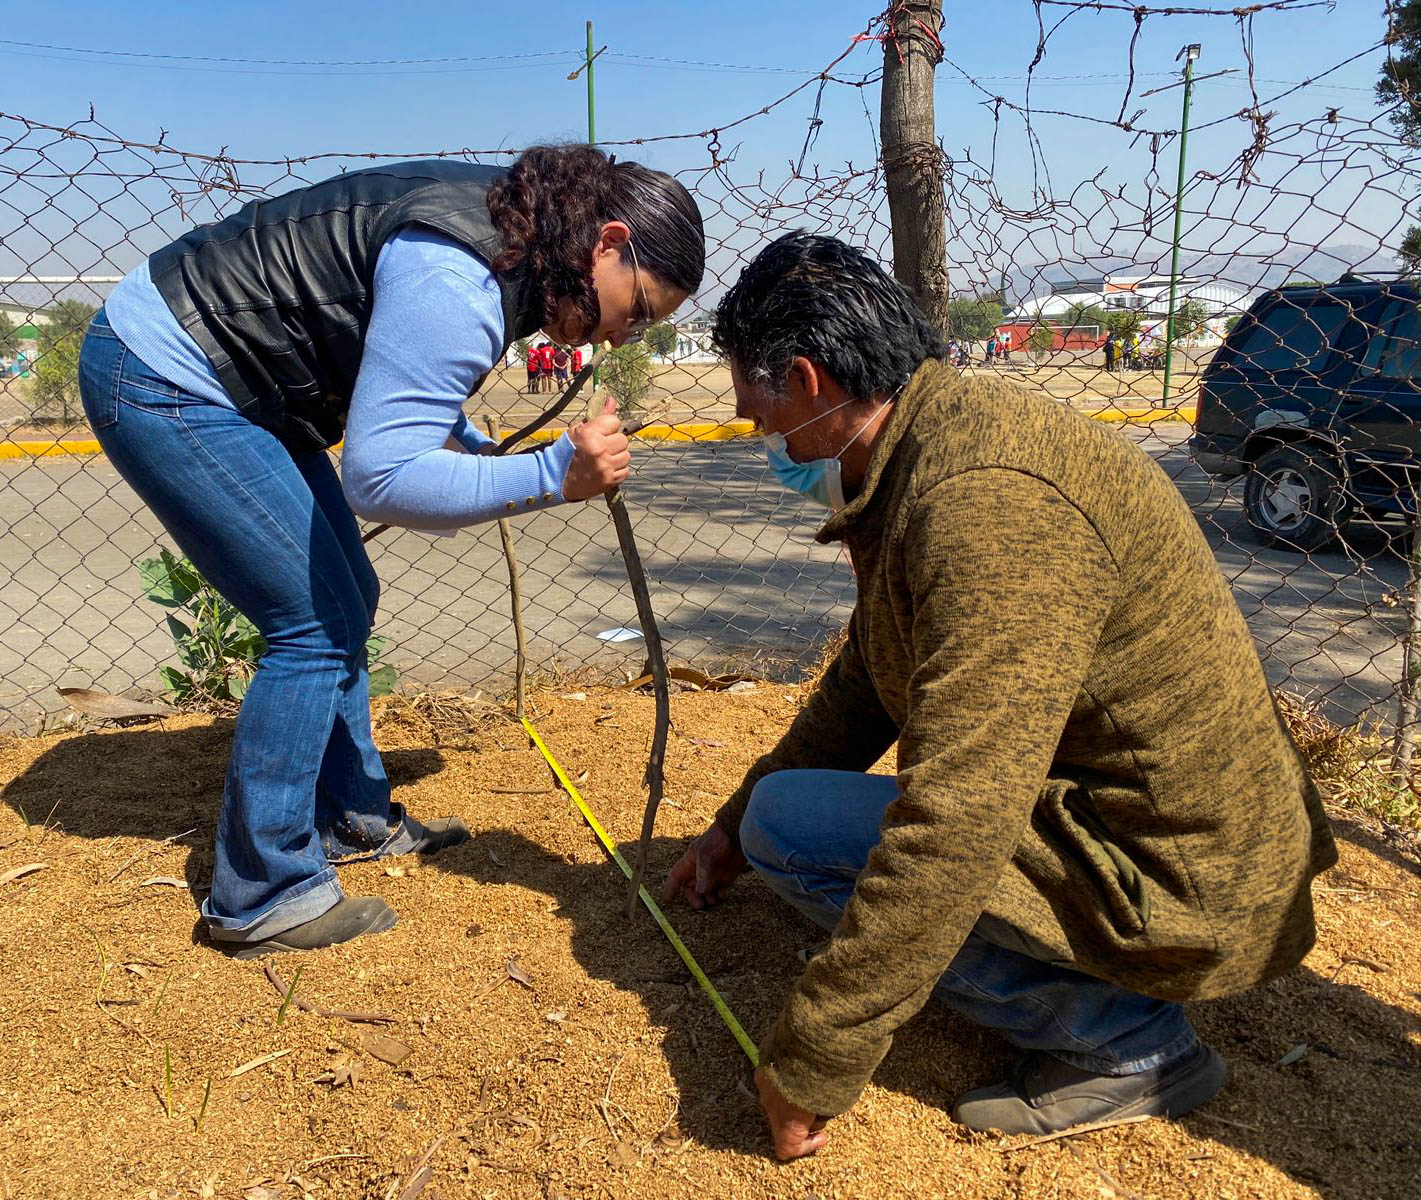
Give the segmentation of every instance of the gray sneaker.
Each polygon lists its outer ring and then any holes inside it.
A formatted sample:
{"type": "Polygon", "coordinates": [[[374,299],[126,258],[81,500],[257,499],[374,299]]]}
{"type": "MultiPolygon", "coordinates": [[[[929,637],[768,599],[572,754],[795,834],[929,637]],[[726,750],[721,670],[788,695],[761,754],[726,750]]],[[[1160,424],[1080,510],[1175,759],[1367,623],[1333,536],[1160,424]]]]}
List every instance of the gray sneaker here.
{"type": "Polygon", "coordinates": [[[1093,1074],[1070,1065],[1046,1053],[1035,1052],[1026,1056],[1002,1083],[970,1091],[959,1098],[951,1116],[970,1129],[1015,1134],[1047,1134],[1079,1125],[1138,1116],[1179,1117],[1207,1101],[1219,1091],[1228,1075],[1226,1065],[1211,1048],[1200,1042],[1193,1050],[1161,1067],[1121,1077],[1093,1074]]]}
{"type": "Polygon", "coordinates": [[[306,951],[346,942],[361,936],[382,932],[393,927],[398,919],[396,912],[382,899],[375,897],[344,898],[326,912],[308,921],[261,941],[240,943],[214,941],[215,945],[235,959],[246,960],[276,953],[306,951]]]}

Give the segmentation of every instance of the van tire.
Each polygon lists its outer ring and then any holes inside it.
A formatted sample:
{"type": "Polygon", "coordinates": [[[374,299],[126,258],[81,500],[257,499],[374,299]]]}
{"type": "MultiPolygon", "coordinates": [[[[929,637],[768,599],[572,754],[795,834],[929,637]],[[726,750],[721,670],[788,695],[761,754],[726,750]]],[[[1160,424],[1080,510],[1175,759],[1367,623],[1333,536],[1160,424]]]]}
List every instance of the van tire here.
{"type": "Polygon", "coordinates": [[[1263,454],[1250,467],[1245,483],[1244,509],[1247,520],[1262,545],[1308,552],[1318,549],[1339,538],[1356,508],[1347,494],[1337,457],[1320,448],[1285,444],[1263,454]]]}

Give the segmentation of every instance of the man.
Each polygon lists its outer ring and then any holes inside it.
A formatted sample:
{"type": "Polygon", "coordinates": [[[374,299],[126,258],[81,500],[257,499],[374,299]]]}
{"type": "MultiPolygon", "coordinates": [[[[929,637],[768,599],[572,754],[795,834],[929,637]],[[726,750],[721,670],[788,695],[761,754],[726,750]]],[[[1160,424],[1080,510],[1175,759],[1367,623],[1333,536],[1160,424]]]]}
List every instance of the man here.
{"type": "Polygon", "coordinates": [[[1009,362],[1010,358],[1012,339],[1012,331],[1008,328],[998,333],[998,347],[1001,358],[1005,362],[1009,362]]]}
{"type": "Polygon", "coordinates": [[[1225,1064],[1198,1040],[1178,1002],[1232,993],[1292,970],[1314,942],[1309,880],[1336,859],[1317,793],[1273,705],[1248,631],[1192,515],[1163,471],[1111,427],[996,379],[963,377],[940,363],[947,347],[904,289],[864,255],[832,239],[791,233],[751,263],[719,305],[713,339],[731,365],[738,414],[763,430],[775,474],[838,510],[816,536],[848,544],[859,589],[845,644],[801,713],[672,870],[665,889],[699,909],[721,900],[748,864],[784,899],[834,934],[800,977],[761,1048],[757,1084],[779,1156],[811,1154],[826,1142],[822,1121],[853,1105],[894,1036],[932,995],[1029,1052],[1006,1080],[959,1097],[953,1116],[970,1128],[1042,1133],[1097,1120],[1187,1113],[1223,1086],[1225,1064]],[[862,774],[897,740],[897,777],[862,774]]]}
{"type": "Polygon", "coordinates": [[[554,363],[555,349],[551,343],[545,342],[541,348],[541,374],[542,386],[541,390],[545,393],[551,393],[555,390],[554,383],[554,363]]]}
{"type": "Polygon", "coordinates": [[[582,368],[583,362],[582,352],[580,347],[574,347],[571,353],[571,370],[574,375],[582,368]]]}
{"type": "Polygon", "coordinates": [[[527,394],[533,394],[537,393],[540,368],[540,354],[538,346],[530,344],[524,348],[527,374],[527,394]]]}
{"type": "Polygon", "coordinates": [[[1106,371],[1111,373],[1115,371],[1119,347],[1114,330],[1109,330],[1102,347],[1104,356],[1104,363],[1106,371]]]}
{"type": "Polygon", "coordinates": [[[560,391],[569,383],[568,371],[570,360],[570,356],[566,348],[560,345],[555,347],[552,361],[555,374],[555,390],[560,391]]]}

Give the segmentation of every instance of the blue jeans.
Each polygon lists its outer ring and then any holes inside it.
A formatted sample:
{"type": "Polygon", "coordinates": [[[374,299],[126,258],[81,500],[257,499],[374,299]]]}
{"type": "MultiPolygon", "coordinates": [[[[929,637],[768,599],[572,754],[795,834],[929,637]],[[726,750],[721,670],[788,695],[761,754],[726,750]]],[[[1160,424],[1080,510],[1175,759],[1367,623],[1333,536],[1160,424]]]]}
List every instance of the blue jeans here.
{"type": "Polygon", "coordinates": [[[220,593],[255,624],[268,643],[237,716],[218,827],[212,888],[201,909],[214,939],[229,942],[259,941],[321,915],[342,898],[331,861],[403,852],[414,845],[371,737],[366,647],[380,588],[328,454],[292,455],[276,438],[234,410],[187,394],[151,371],[115,334],[101,310],[86,336],[79,363],[80,392],[91,426],[110,462],[156,515],[178,546],[220,593]]]}
{"type": "MultiPolygon", "coordinates": [[[[1085,1071],[1123,1076],[1162,1065],[1190,1051],[1198,1041],[1180,1006],[1133,993],[1105,981],[1022,953],[1025,940],[983,919],[970,933],[935,987],[934,994],[954,1010],[1021,1047],[1047,1052],[1085,1071]]],[[[782,899],[825,929],[836,926],[854,890],[856,879],[878,839],[883,812],[898,793],[894,777],[825,770],[793,770],[774,773],[757,783],[740,827],[741,846],[752,867],[782,899]]]]}

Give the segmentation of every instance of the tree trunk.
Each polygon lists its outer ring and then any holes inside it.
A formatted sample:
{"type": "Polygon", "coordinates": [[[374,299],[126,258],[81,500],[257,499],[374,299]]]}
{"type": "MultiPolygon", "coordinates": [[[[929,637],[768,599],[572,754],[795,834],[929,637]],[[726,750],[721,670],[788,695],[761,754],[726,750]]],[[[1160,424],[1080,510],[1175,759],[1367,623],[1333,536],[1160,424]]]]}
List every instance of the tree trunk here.
{"type": "Polygon", "coordinates": [[[1402,644],[1403,658],[1398,700],[1397,726],[1394,744],[1394,756],[1403,780],[1409,779],[1415,751],[1418,715],[1421,710],[1421,498],[1413,481],[1411,490],[1410,541],[1408,548],[1408,573],[1404,592],[1406,623],[1402,644]]]}
{"type": "Polygon", "coordinates": [[[946,333],[949,297],[945,237],[945,203],[941,157],[935,134],[933,89],[935,69],[943,54],[936,37],[943,25],[941,0],[897,0],[888,11],[884,33],[884,68],[882,77],[881,120],[882,153],[891,220],[895,277],[913,293],[923,311],[938,327],[946,333]]]}

